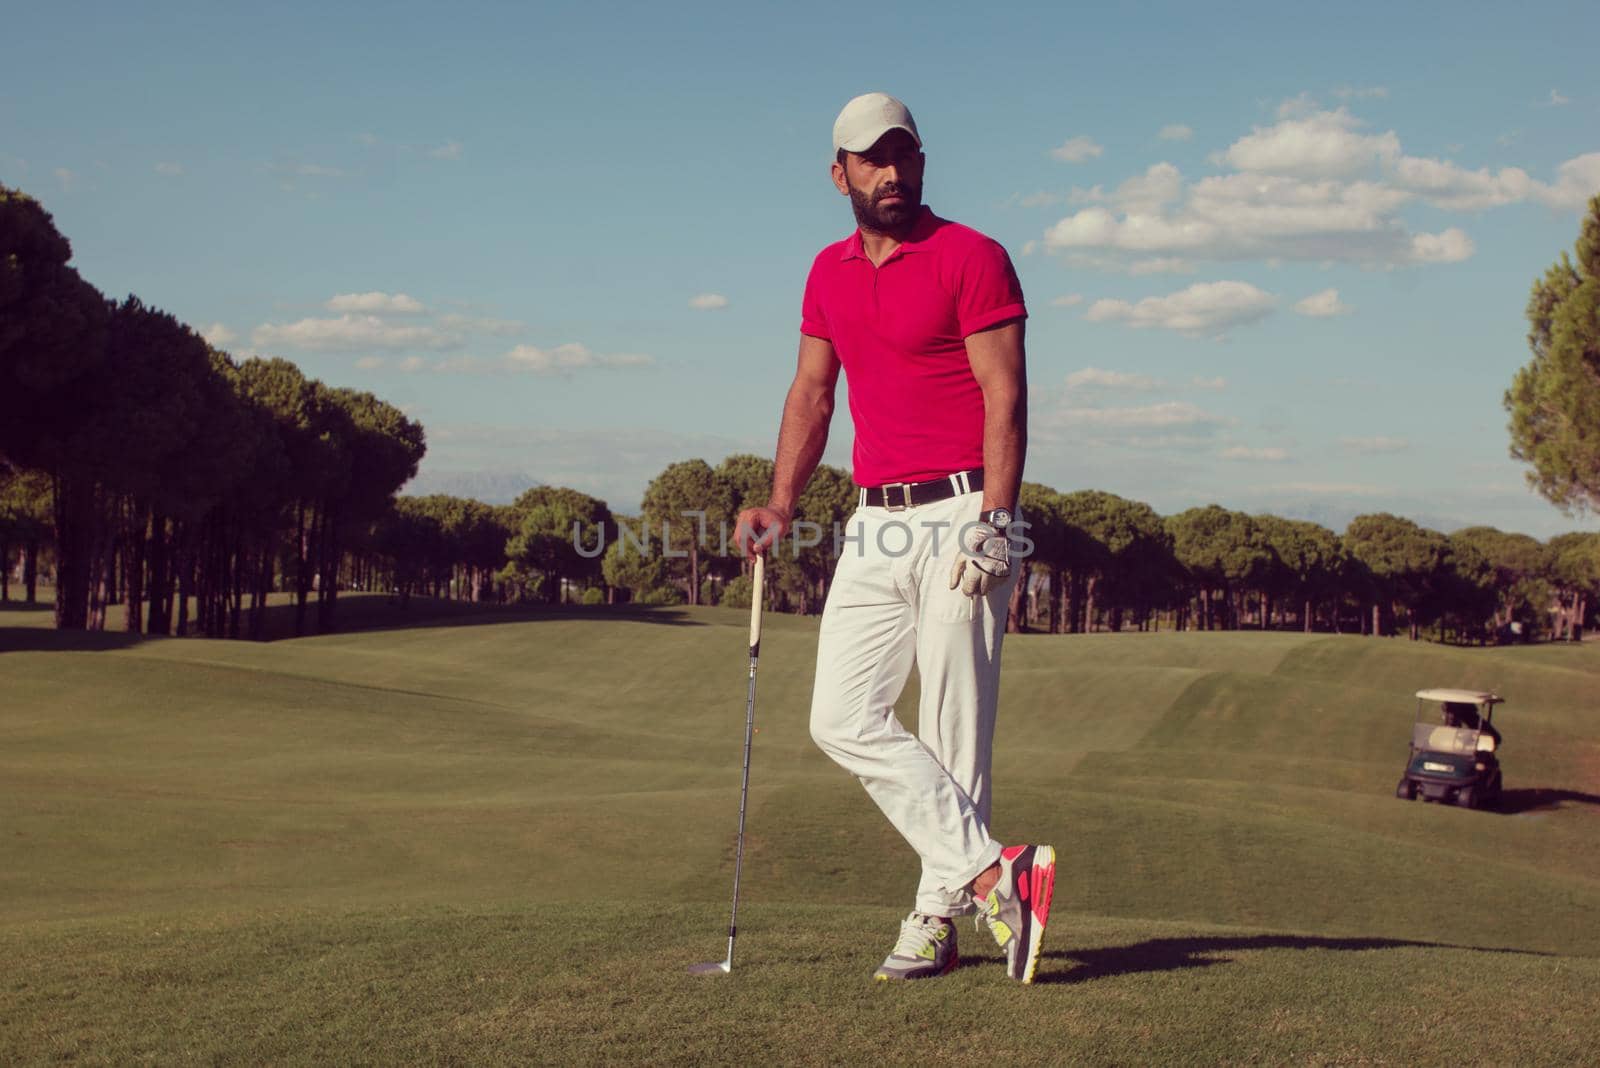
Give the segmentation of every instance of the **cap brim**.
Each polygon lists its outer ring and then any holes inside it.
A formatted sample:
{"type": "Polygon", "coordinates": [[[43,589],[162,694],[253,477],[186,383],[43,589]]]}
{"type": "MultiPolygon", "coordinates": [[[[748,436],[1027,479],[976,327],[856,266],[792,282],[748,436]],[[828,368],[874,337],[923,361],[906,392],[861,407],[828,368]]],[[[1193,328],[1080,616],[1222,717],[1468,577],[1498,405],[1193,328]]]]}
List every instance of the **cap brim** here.
{"type": "Polygon", "coordinates": [[[920,150],[922,146],[920,138],[914,130],[902,124],[891,124],[874,131],[859,135],[851,140],[838,144],[838,148],[855,153],[861,153],[872,147],[888,133],[894,130],[903,130],[909,134],[920,150]]]}

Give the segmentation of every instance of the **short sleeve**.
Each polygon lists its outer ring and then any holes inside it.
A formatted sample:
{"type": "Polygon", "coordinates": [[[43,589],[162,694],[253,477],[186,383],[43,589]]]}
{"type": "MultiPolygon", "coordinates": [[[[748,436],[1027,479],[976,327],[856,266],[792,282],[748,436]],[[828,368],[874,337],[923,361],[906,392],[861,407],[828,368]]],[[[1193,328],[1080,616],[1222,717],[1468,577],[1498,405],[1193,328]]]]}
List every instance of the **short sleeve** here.
{"type": "Polygon", "coordinates": [[[1010,319],[1025,317],[1027,313],[1020,282],[1009,256],[999,243],[987,238],[975,245],[964,259],[958,280],[957,313],[961,335],[965,337],[1010,319]]]}
{"type": "Polygon", "coordinates": [[[822,295],[825,285],[823,255],[819,255],[813,264],[808,276],[803,295],[801,333],[822,339],[832,341],[832,336],[828,326],[822,295]]]}

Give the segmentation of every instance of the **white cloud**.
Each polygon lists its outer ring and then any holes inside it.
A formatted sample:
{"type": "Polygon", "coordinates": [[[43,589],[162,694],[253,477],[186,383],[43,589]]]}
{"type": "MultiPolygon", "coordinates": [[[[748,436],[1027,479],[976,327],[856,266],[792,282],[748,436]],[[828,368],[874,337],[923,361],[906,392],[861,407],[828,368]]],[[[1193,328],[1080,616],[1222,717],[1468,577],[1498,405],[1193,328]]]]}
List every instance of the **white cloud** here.
{"type": "Polygon", "coordinates": [[[1390,454],[1408,450],[1411,446],[1408,440],[1400,437],[1381,435],[1375,435],[1364,437],[1349,437],[1341,438],[1339,443],[1345,450],[1361,454],[1390,454]]]}
{"type": "Polygon", "coordinates": [[[435,159],[453,160],[460,159],[463,147],[459,141],[449,140],[442,145],[432,148],[427,151],[428,156],[435,159]]]}
{"type": "Polygon", "coordinates": [[[461,334],[426,325],[403,325],[389,322],[375,315],[346,314],[334,319],[309,318],[286,324],[261,324],[252,333],[252,339],[257,348],[284,347],[312,351],[346,351],[412,349],[443,350],[458,348],[465,342],[461,334]]]}
{"type": "Polygon", "coordinates": [[[1226,460],[1268,462],[1282,462],[1288,459],[1287,451],[1280,447],[1272,447],[1252,448],[1241,446],[1231,446],[1220,451],[1219,456],[1226,460]]]}
{"type": "Polygon", "coordinates": [[[1084,298],[1081,294],[1074,293],[1055,297],[1050,302],[1052,306],[1059,307],[1074,307],[1083,302],[1084,298]]]}
{"type": "Polygon", "coordinates": [[[212,347],[223,348],[238,338],[237,334],[221,322],[215,322],[197,331],[212,347]]]}
{"type": "Polygon", "coordinates": [[[530,372],[538,375],[568,373],[581,369],[596,367],[625,367],[646,366],[653,363],[652,357],[640,354],[598,354],[581,344],[567,343],[548,350],[529,345],[518,345],[505,355],[504,364],[507,369],[530,372]]]}
{"type": "Polygon", "coordinates": [[[1086,208],[1056,223],[1045,234],[1046,245],[1054,251],[1095,249],[1160,258],[1230,260],[1342,261],[1386,265],[1441,261],[1444,253],[1471,255],[1471,243],[1458,231],[1440,235],[1412,235],[1396,215],[1412,194],[1374,182],[1309,181],[1283,176],[1236,173],[1204,178],[1189,187],[1184,201],[1175,210],[1116,213],[1101,207],[1086,208]]]}
{"type": "Polygon", "coordinates": [[[1164,141],[1185,142],[1193,138],[1194,133],[1191,127],[1183,124],[1169,124],[1161,128],[1157,135],[1159,139],[1164,141]]]}
{"type": "Polygon", "coordinates": [[[156,163],[154,168],[155,172],[161,175],[170,177],[182,175],[184,171],[182,164],[177,162],[164,161],[156,163]]]}
{"type": "Polygon", "coordinates": [[[1451,228],[1438,234],[1419,234],[1412,236],[1411,259],[1413,263],[1449,263],[1460,262],[1470,258],[1475,250],[1474,244],[1464,232],[1457,228],[1451,228]]]}
{"type": "Polygon", "coordinates": [[[315,177],[345,177],[345,172],[340,168],[313,163],[301,163],[292,168],[294,173],[302,176],[315,177]]]}
{"type": "Polygon", "coordinates": [[[1232,328],[1257,321],[1267,316],[1276,304],[1276,298],[1252,285],[1237,280],[1196,284],[1167,296],[1145,298],[1135,303],[1104,298],[1091,305],[1084,316],[1092,322],[1121,322],[1136,328],[1160,328],[1191,335],[1220,334],[1232,328]]]}
{"type": "Polygon", "coordinates": [[[729,300],[726,296],[716,293],[702,293],[691,298],[688,303],[690,307],[699,310],[713,310],[725,308],[729,305],[729,300]]]}
{"type": "Polygon", "coordinates": [[[1341,107],[1333,111],[1313,112],[1297,118],[1285,118],[1270,127],[1256,127],[1252,133],[1238,140],[1220,155],[1220,159],[1237,170],[1310,179],[1329,178],[1348,178],[1368,171],[1374,164],[1395,159],[1400,155],[1400,142],[1393,130],[1375,136],[1357,132],[1362,123],[1341,107]]]}
{"type": "Polygon", "coordinates": [[[380,368],[384,365],[385,361],[384,357],[374,356],[366,356],[358,359],[355,364],[358,369],[365,370],[374,370],[380,368]]]}
{"type": "Polygon", "coordinates": [[[1071,163],[1077,163],[1101,156],[1104,148],[1088,136],[1075,136],[1067,140],[1060,146],[1052,150],[1051,154],[1054,158],[1071,163]]]}
{"type": "Polygon", "coordinates": [[[441,315],[437,320],[440,325],[449,329],[492,336],[509,337],[523,333],[527,328],[526,323],[516,320],[468,316],[456,313],[441,315]]]}
{"type": "Polygon", "coordinates": [[[1227,385],[1226,377],[1218,376],[1208,378],[1197,376],[1190,381],[1190,387],[1197,390],[1214,391],[1220,391],[1225,389],[1227,385]]]}
{"type": "Polygon", "coordinates": [[[1214,427],[1227,421],[1187,402],[1169,401],[1147,406],[1114,408],[1068,407],[1061,410],[1058,417],[1059,422],[1103,429],[1128,430],[1214,427]]]}
{"type": "Polygon", "coordinates": [[[1061,202],[1062,198],[1060,193],[1041,191],[1020,197],[1018,203],[1025,208],[1052,206],[1061,202]]]}
{"type": "Polygon", "coordinates": [[[422,303],[404,293],[390,294],[375,291],[363,293],[338,294],[327,301],[325,307],[331,311],[345,313],[362,313],[375,315],[388,314],[422,314],[427,310],[422,303]]]}
{"type": "Polygon", "coordinates": [[[1115,200],[1127,213],[1146,214],[1158,211],[1165,205],[1175,201],[1181,196],[1183,189],[1182,175],[1178,168],[1168,162],[1160,162],[1148,168],[1144,174],[1130,178],[1119,185],[1114,195],[1115,200]]]}
{"type": "MultiPolygon", "coordinates": [[[[1448,211],[1476,211],[1513,203],[1540,203],[1559,210],[1583,211],[1588,199],[1600,190],[1600,152],[1583,153],[1558,165],[1553,182],[1540,181],[1520,167],[1470,170],[1448,160],[1405,155],[1396,132],[1371,133],[1344,107],[1322,110],[1304,93],[1278,107],[1279,121],[1255,128],[1212,159],[1228,171],[1186,183],[1176,167],[1163,161],[1124,181],[1108,194],[1102,186],[1073,190],[1067,200],[1082,207],[1045,231],[1045,247],[1091,269],[1142,274],[1185,269],[1195,260],[1349,262],[1374,267],[1460,262],[1474,255],[1474,244],[1463,230],[1451,226],[1434,233],[1412,231],[1400,214],[1408,205],[1424,202],[1448,211]]],[[[1380,96],[1378,91],[1350,89],[1335,93],[1347,99],[1380,96]]]]}
{"type": "Polygon", "coordinates": [[[402,360],[399,365],[401,370],[407,372],[414,372],[422,370],[426,366],[426,361],[421,356],[411,356],[402,360]]]}
{"type": "Polygon", "coordinates": [[[77,183],[79,176],[71,170],[65,167],[58,167],[52,172],[63,190],[71,190],[77,183]]]}
{"type": "Polygon", "coordinates": [[[1070,373],[1064,382],[1069,390],[1074,389],[1092,388],[1143,391],[1154,389],[1163,385],[1160,381],[1147,375],[1089,367],[1070,373]]]}
{"type": "Polygon", "coordinates": [[[1548,99],[1544,102],[1545,106],[1554,107],[1564,106],[1571,103],[1570,98],[1562,94],[1556,89],[1552,88],[1548,99]]]}
{"type": "Polygon", "coordinates": [[[1576,157],[1561,164],[1557,170],[1557,180],[1554,185],[1545,186],[1541,185],[1533,191],[1534,198],[1552,208],[1579,211],[1584,210],[1589,199],[1600,192],[1600,151],[1576,157]]]}
{"type": "Polygon", "coordinates": [[[1350,307],[1340,301],[1337,288],[1328,288],[1305,298],[1293,305],[1293,310],[1300,315],[1317,318],[1340,316],[1350,312],[1350,307]]]}
{"type": "Polygon", "coordinates": [[[1195,272],[1194,265],[1189,261],[1178,257],[1158,257],[1147,259],[1136,260],[1127,265],[1127,273],[1135,277],[1154,274],[1171,273],[1186,274],[1195,272]]]}
{"type": "Polygon", "coordinates": [[[1291,118],[1318,110],[1319,105],[1316,99],[1308,92],[1303,91],[1295,97],[1283,100],[1276,108],[1276,116],[1280,119],[1291,118]]]}

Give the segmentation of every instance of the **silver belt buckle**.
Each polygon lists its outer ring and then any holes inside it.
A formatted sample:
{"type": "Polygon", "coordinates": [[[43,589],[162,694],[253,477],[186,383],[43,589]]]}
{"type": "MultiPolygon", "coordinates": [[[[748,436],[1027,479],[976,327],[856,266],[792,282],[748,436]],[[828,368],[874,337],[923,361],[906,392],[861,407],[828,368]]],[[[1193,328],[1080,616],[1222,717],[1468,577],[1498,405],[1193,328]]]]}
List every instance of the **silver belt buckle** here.
{"type": "Polygon", "coordinates": [[[910,487],[908,483],[899,483],[887,484],[881,488],[884,495],[884,506],[887,511],[894,512],[905,510],[911,506],[910,487]],[[891,491],[897,489],[901,492],[903,503],[897,504],[891,503],[891,491]]]}

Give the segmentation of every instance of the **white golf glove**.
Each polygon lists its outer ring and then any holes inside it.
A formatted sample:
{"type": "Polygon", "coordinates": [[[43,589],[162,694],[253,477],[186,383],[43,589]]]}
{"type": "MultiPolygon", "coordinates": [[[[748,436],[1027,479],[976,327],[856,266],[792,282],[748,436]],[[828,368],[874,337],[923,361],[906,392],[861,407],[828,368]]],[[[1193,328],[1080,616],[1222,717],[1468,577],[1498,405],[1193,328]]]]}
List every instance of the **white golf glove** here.
{"type": "Polygon", "coordinates": [[[951,573],[950,589],[959,588],[965,594],[972,597],[982,597],[1010,575],[1009,555],[1010,548],[1005,532],[986,522],[969,523],[960,533],[958,556],[951,573]]]}

